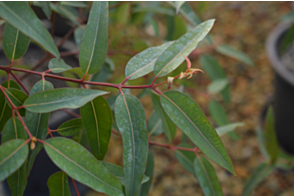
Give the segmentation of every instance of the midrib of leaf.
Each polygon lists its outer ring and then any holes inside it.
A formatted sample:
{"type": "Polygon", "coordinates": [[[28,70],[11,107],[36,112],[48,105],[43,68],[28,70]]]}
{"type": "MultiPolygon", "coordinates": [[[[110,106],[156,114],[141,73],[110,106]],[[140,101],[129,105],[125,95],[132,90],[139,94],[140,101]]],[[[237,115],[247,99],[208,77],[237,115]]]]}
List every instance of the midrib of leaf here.
{"type": "Polygon", "coordinates": [[[17,129],[15,119],[14,117],[13,120],[14,128],[16,139],[18,139],[17,129]]]}
{"type": "MultiPolygon", "coordinates": [[[[134,133],[132,122],[131,116],[128,108],[128,105],[125,98],[124,94],[122,94],[123,99],[125,103],[129,119],[131,128],[132,138],[133,146],[132,144],[133,150],[133,157],[132,172],[131,184],[133,188],[134,171],[135,165],[135,148],[134,133]]],[[[133,189],[132,187],[131,191],[131,195],[132,195],[133,189]]],[[[126,181],[125,184],[126,186],[126,181]]]]}
{"type": "MultiPolygon", "coordinates": [[[[184,50],[188,47],[193,40],[197,38],[195,37],[198,37],[199,34],[203,34],[201,33],[197,34],[183,49],[174,56],[174,58],[169,61],[160,71],[156,76],[157,78],[163,70],[168,66],[170,65],[170,63],[174,61],[183,51],[184,50]]],[[[178,39],[178,40],[182,38],[182,37],[186,35],[185,33],[184,35],[179,38],[178,39]]],[[[203,29],[206,28],[207,25],[206,24],[204,28],[203,26],[203,29]]],[[[162,53],[162,54],[167,50],[168,50],[169,47],[162,53]]],[[[197,42],[197,44],[196,47],[198,44],[197,42]]]]}
{"type": "Polygon", "coordinates": [[[5,100],[2,112],[1,111],[0,121],[1,121],[4,115],[4,112],[7,104],[6,100],[5,100]]]}
{"type": "Polygon", "coordinates": [[[24,105],[24,107],[28,107],[40,105],[46,105],[55,103],[66,102],[73,100],[80,99],[87,97],[88,96],[83,96],[81,97],[77,97],[71,98],[64,100],[60,100],[44,103],[40,103],[34,104],[24,105]]]}
{"type": "Polygon", "coordinates": [[[81,127],[81,125],[75,125],[73,126],[69,126],[64,128],[58,129],[58,131],[62,131],[63,130],[72,128],[77,127],[81,127]]]}
{"type": "MultiPolygon", "coordinates": [[[[46,40],[44,40],[42,36],[40,37],[38,33],[32,28],[20,17],[13,12],[13,10],[12,10],[3,3],[1,1],[0,4],[3,4],[1,5],[7,9],[7,10],[17,18],[18,18],[18,20],[25,24],[30,30],[31,31],[33,31],[36,35],[38,38],[39,39],[40,39],[45,43],[47,43],[46,40]]],[[[50,43],[47,47],[49,46],[51,49],[50,43]]],[[[54,50],[53,48],[52,50],[54,50]]]]}
{"type": "Polygon", "coordinates": [[[0,166],[3,164],[9,159],[18,151],[26,144],[25,142],[21,145],[14,151],[1,162],[0,161],[0,166]]]}
{"type": "Polygon", "coordinates": [[[12,60],[14,60],[15,52],[18,39],[19,31],[19,29],[17,29],[17,31],[14,45],[12,57],[12,60]]]}
{"type": "Polygon", "coordinates": [[[94,41],[93,45],[90,59],[88,65],[86,72],[86,74],[88,73],[90,66],[91,63],[93,58],[93,54],[95,49],[97,36],[98,29],[100,21],[99,18],[100,18],[101,10],[101,6],[102,2],[100,2],[99,5],[99,12],[97,25],[95,33],[94,41]]]}
{"type": "Polygon", "coordinates": [[[143,69],[147,67],[159,58],[157,56],[157,58],[146,65],[142,67],[136,71],[132,74],[127,77],[129,78],[131,77],[143,69]]]}
{"type": "Polygon", "coordinates": [[[207,139],[198,128],[186,114],[176,105],[173,101],[163,94],[161,95],[163,96],[167,99],[182,113],[188,120],[196,129],[198,132],[203,138],[211,147],[218,155],[228,167],[229,169],[230,167],[227,163],[219,153],[214,147],[207,139]]]}
{"type": "Polygon", "coordinates": [[[201,166],[202,166],[203,170],[208,181],[210,186],[213,193],[214,196],[215,194],[215,192],[212,184],[211,183],[209,176],[207,173],[205,166],[204,166],[202,161],[201,158],[202,157],[197,156],[199,157],[197,157],[200,162],[201,166]]]}
{"type": "Polygon", "coordinates": [[[150,132],[149,134],[150,136],[154,133],[152,132],[156,132],[155,131],[160,124],[160,122],[161,122],[163,121],[159,120],[158,121],[150,132]]]}
{"type": "Polygon", "coordinates": [[[98,157],[100,157],[101,153],[100,151],[101,149],[99,135],[99,130],[97,117],[95,109],[93,102],[92,100],[91,103],[92,107],[95,120],[96,129],[97,135],[97,140],[98,150],[99,152],[98,157]]]}
{"type": "Polygon", "coordinates": [[[86,170],[86,169],[81,166],[72,160],[64,154],[57,149],[55,148],[51,145],[46,142],[43,143],[48,146],[56,152],[72,163],[84,171],[88,174],[104,184],[115,190],[119,191],[120,193],[120,190],[119,190],[107,183],[102,180],[86,170]]]}
{"type": "Polygon", "coordinates": [[[183,158],[192,165],[193,165],[193,164],[190,159],[189,159],[185,156],[184,156],[180,150],[175,151],[183,158]]]}
{"type": "Polygon", "coordinates": [[[18,103],[22,104],[21,101],[20,101],[11,93],[6,89],[6,92],[14,98],[18,103]]]}

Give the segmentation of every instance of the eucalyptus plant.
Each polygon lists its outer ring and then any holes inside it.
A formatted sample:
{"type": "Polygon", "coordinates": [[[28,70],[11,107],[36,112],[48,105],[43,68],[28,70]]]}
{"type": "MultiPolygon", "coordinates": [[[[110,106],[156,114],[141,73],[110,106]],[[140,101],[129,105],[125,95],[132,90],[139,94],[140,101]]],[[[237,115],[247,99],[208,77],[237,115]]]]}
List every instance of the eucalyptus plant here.
{"type": "MultiPolygon", "coordinates": [[[[94,2],[90,4],[79,2],[0,2],[0,16],[5,26],[3,41],[3,50],[11,63],[7,65],[0,65],[0,70],[6,72],[7,80],[0,87],[0,131],[2,131],[2,139],[0,149],[0,181],[7,180],[13,196],[23,194],[36,156],[43,147],[50,158],[61,170],[51,176],[48,180],[50,195],[71,195],[68,184],[68,178],[86,185],[96,191],[113,196],[147,195],[151,186],[154,167],[154,158],[149,149],[149,145],[156,145],[173,150],[177,158],[187,171],[195,175],[205,195],[222,195],[222,190],[214,169],[209,159],[235,175],[231,160],[219,136],[230,131],[232,137],[238,137],[232,132],[240,123],[230,124],[220,104],[213,99],[209,106],[212,112],[217,111],[213,116],[219,127],[216,131],[196,102],[179,88],[178,90],[170,90],[176,80],[186,80],[203,71],[192,67],[188,57],[204,39],[211,44],[211,39],[208,35],[215,23],[214,19],[201,22],[187,2],[169,2],[174,7],[158,7],[158,9],[149,9],[150,12],[158,11],[170,15],[179,13],[191,23],[191,29],[178,38],[149,48],[134,56],[127,64],[125,70],[125,79],[117,84],[104,82],[101,77],[108,77],[106,70],[111,70],[111,60],[106,57],[108,53],[108,44],[109,10],[125,4],[108,6],[108,2],[94,2]],[[50,34],[33,11],[32,5],[41,7],[47,17],[52,17],[52,25],[54,26],[54,15],[58,13],[68,19],[74,28],[57,44],[53,41],[54,29],[50,34]],[[45,60],[50,60],[47,71],[40,72],[30,69],[15,68],[14,62],[25,54],[31,41],[38,44],[46,53],[45,60]],[[59,52],[59,48],[73,31],[79,49],[79,68],[74,68],[61,58],[66,55],[59,52]],[[111,133],[121,136],[123,143],[123,165],[121,166],[103,161],[108,149],[111,133]],[[51,112],[61,110],[71,113],[70,109],[80,108],[80,115],[74,114],[75,118],[64,123],[56,130],[48,129],[48,122],[51,112]],[[151,98],[155,110],[147,123],[144,109],[138,97],[130,94],[128,89],[143,89],[151,98]],[[39,76],[40,80],[28,91],[16,72],[39,76]],[[192,146],[184,142],[177,146],[171,145],[178,127],[193,144],[192,146]],[[130,85],[126,82],[151,74],[155,74],[149,84],[139,85],[130,85]],[[45,78],[51,78],[75,84],[75,87],[56,88],[45,78]],[[105,87],[116,89],[120,92],[115,101],[103,98],[110,93],[96,88],[105,87]],[[187,69],[173,78],[169,75],[183,63],[187,62],[187,69]],[[75,9],[90,9],[88,19],[82,19],[75,9]],[[168,144],[155,142],[153,138],[163,133],[167,137],[168,144]],[[76,73],[80,78],[66,77],[66,73],[76,73]],[[168,84],[168,90],[163,92],[161,86],[168,84]],[[53,132],[59,133],[60,137],[52,136],[53,132]],[[164,77],[165,82],[157,82],[164,77]],[[85,133],[87,137],[78,137],[85,133]]],[[[216,60],[211,55],[201,55],[200,61],[204,69],[213,81],[207,90],[212,94],[221,93],[226,103],[230,102],[229,81],[216,60]]],[[[211,48],[251,65],[252,61],[245,55],[229,46],[212,44],[211,48]]],[[[134,13],[145,12],[148,7],[134,7],[134,13]]]]}

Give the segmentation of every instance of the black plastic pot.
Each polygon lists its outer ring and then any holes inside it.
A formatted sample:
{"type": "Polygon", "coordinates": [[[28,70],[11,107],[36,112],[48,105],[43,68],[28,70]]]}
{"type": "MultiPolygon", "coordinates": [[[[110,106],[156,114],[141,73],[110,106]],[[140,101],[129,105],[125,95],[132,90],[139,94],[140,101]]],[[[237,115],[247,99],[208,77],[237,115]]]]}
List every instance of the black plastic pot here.
{"type": "Polygon", "coordinates": [[[273,106],[274,110],[275,118],[275,128],[279,144],[285,151],[291,154],[294,154],[294,99],[294,72],[292,72],[283,64],[279,55],[279,49],[284,36],[291,24],[287,23],[282,23],[277,26],[270,34],[267,40],[266,46],[268,57],[275,71],[275,90],[273,106]]]}

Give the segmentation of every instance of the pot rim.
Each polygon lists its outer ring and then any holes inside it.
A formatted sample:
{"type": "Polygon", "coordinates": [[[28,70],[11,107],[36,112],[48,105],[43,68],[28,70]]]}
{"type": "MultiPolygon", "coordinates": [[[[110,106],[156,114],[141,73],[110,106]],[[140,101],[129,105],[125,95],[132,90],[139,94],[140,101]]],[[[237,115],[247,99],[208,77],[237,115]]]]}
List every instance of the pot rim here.
{"type": "Polygon", "coordinates": [[[270,61],[272,66],[277,73],[285,80],[290,84],[293,86],[294,86],[294,74],[287,69],[285,65],[284,66],[279,56],[277,51],[277,47],[279,39],[284,32],[289,29],[292,24],[291,22],[284,22],[279,24],[270,32],[270,33],[266,41],[266,47],[267,55],[270,61]]]}

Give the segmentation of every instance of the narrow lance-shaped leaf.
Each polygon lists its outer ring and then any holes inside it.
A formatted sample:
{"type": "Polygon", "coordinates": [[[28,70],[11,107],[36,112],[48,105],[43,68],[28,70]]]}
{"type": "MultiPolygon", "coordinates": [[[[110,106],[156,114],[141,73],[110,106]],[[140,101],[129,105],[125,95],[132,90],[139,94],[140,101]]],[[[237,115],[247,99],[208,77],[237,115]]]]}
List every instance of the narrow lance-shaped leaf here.
{"type": "Polygon", "coordinates": [[[53,3],[50,3],[51,9],[57,13],[58,13],[62,16],[68,19],[74,24],[78,26],[80,25],[79,21],[78,20],[78,11],[75,9],[71,7],[67,6],[65,6],[61,5],[57,6],[53,3]]]}
{"type": "Polygon", "coordinates": [[[163,133],[162,125],[162,121],[158,114],[157,115],[156,111],[152,111],[154,112],[152,113],[150,118],[149,118],[147,126],[148,134],[149,136],[154,137],[163,133]]]}
{"type": "Polygon", "coordinates": [[[87,74],[93,74],[97,72],[102,66],[107,52],[108,42],[108,2],[104,2],[95,1],[92,6],[87,26],[86,27],[81,44],[80,51],[80,56],[79,60],[82,71],[87,74]]]}
{"type": "Polygon", "coordinates": [[[215,94],[220,92],[224,90],[225,88],[229,83],[228,79],[226,78],[222,79],[218,79],[213,81],[208,85],[207,90],[210,94],[215,94]]]}
{"type": "Polygon", "coordinates": [[[137,195],[142,196],[148,196],[148,193],[150,188],[152,184],[154,169],[154,159],[153,155],[149,150],[148,155],[147,166],[146,168],[145,175],[149,177],[149,180],[145,183],[141,185],[140,194],[137,195]]]}
{"type": "Polygon", "coordinates": [[[24,142],[26,141],[18,139],[16,140],[11,140],[7,142],[6,142],[0,146],[0,182],[2,181],[13,173],[24,163],[26,158],[28,154],[28,145],[24,142]]]}
{"type": "Polygon", "coordinates": [[[203,22],[190,31],[185,34],[168,47],[159,57],[156,62],[154,68],[154,73],[157,77],[161,77],[166,75],[176,69],[185,59],[182,55],[188,56],[197,46],[200,41],[205,38],[205,37],[211,29],[213,26],[215,20],[214,19],[203,22]]]}
{"type": "Polygon", "coordinates": [[[178,13],[181,8],[181,6],[186,2],[184,1],[175,1],[176,14],[178,14],[178,13]]]}
{"type": "Polygon", "coordinates": [[[181,4],[181,9],[178,11],[194,26],[195,26],[201,23],[201,21],[197,15],[195,13],[191,7],[188,2],[184,2],[182,6],[181,4]]]}
{"type": "Polygon", "coordinates": [[[25,35],[30,37],[43,46],[45,50],[46,50],[58,58],[60,55],[56,46],[51,36],[48,31],[41,22],[26,2],[16,2],[8,1],[6,2],[0,2],[0,16],[4,19],[14,27],[19,29],[25,35]]]}
{"type": "Polygon", "coordinates": [[[43,11],[47,17],[47,18],[51,18],[52,10],[51,12],[50,1],[40,1],[41,6],[43,11]]]}
{"type": "Polygon", "coordinates": [[[163,131],[170,142],[172,141],[175,135],[177,128],[175,124],[173,122],[165,112],[161,105],[160,101],[160,97],[157,95],[151,92],[150,93],[150,94],[154,108],[157,113],[162,121],[162,127],[163,131]]]}
{"type": "MultiPolygon", "coordinates": [[[[12,111],[10,107],[9,108],[9,103],[7,102],[5,97],[3,93],[1,91],[0,94],[0,132],[2,131],[6,123],[12,116],[12,111]]],[[[19,90],[21,90],[20,86],[14,81],[12,80],[8,80],[10,81],[2,82],[4,83],[0,84],[6,88],[15,88],[19,90]]]]}
{"type": "Polygon", "coordinates": [[[203,191],[205,196],[221,196],[223,195],[221,186],[220,185],[219,181],[214,168],[206,158],[202,156],[198,156],[195,160],[194,162],[194,166],[195,176],[196,176],[203,191]]]}
{"type": "MultiPolygon", "coordinates": [[[[21,167],[10,176],[7,179],[9,187],[11,191],[12,196],[16,196],[23,195],[27,182],[26,173],[26,161],[21,167]]],[[[27,139],[27,135],[19,119],[17,118],[11,118],[6,124],[3,131],[2,138],[2,143],[15,139],[21,139],[25,140],[27,139]]]]}
{"type": "Polygon", "coordinates": [[[71,196],[71,194],[68,182],[68,176],[62,171],[58,172],[57,172],[51,175],[47,182],[48,188],[49,188],[50,196],[71,196]]]}
{"type": "Polygon", "coordinates": [[[174,42],[168,42],[158,46],[149,48],[141,52],[132,58],[128,63],[125,69],[125,73],[126,77],[130,77],[130,80],[138,78],[147,74],[148,74],[154,70],[154,66],[157,59],[162,53],[165,50],[174,42]]]}
{"type": "Polygon", "coordinates": [[[219,136],[221,136],[225,134],[235,130],[236,128],[240,126],[244,126],[244,123],[240,122],[235,122],[237,123],[232,123],[218,127],[216,128],[216,132],[217,132],[219,136]]]}
{"type": "Polygon", "coordinates": [[[123,186],[119,180],[114,176],[85,148],[76,142],[66,138],[59,137],[55,137],[46,141],[44,146],[47,153],[52,161],[62,170],[69,176],[74,179],[99,192],[105,193],[109,195],[118,196],[123,196],[124,194],[123,186]]]}
{"type": "MultiPolygon", "coordinates": [[[[194,159],[196,158],[196,154],[195,156],[194,152],[189,151],[177,150],[175,151],[175,155],[178,160],[188,172],[193,173],[194,173],[194,159]]],[[[179,147],[189,148],[193,149],[192,148],[190,145],[186,144],[180,144],[179,147]]]]}
{"type": "MultiPolygon", "coordinates": [[[[18,107],[22,105],[23,105],[24,102],[27,98],[29,96],[20,90],[13,88],[9,88],[5,89],[5,91],[6,94],[15,106],[18,107]]],[[[23,117],[25,114],[25,109],[23,108],[19,110],[19,112],[23,117]]],[[[9,105],[10,107],[10,104],[9,105]]]]}
{"type": "Polygon", "coordinates": [[[252,60],[244,53],[240,51],[235,49],[228,45],[218,45],[216,49],[216,51],[222,54],[236,59],[242,62],[251,66],[254,66],[254,64],[252,60]]]}
{"type": "MultiPolygon", "coordinates": [[[[226,77],[226,75],[224,71],[215,58],[209,55],[201,55],[200,62],[204,70],[212,80],[223,79],[227,78],[226,77]]],[[[227,104],[230,102],[230,88],[228,84],[221,92],[221,94],[227,104]]]]}
{"type": "MultiPolygon", "coordinates": [[[[50,113],[46,113],[42,114],[38,113],[34,113],[27,111],[26,114],[25,119],[25,123],[32,135],[39,139],[44,140],[46,139],[47,134],[48,122],[50,115],[50,113]]],[[[27,176],[29,176],[30,171],[32,167],[36,156],[42,148],[44,146],[40,143],[38,141],[35,145],[35,149],[29,151],[27,167],[27,176]]],[[[43,82],[42,80],[35,84],[30,92],[30,96],[38,92],[49,90],[53,89],[53,85],[49,82],[47,81],[43,82]]]]}
{"type": "Polygon", "coordinates": [[[268,111],[267,111],[265,123],[264,134],[264,142],[267,151],[270,156],[271,162],[274,163],[277,161],[279,154],[279,147],[276,135],[275,127],[275,123],[274,112],[272,107],[269,107],[268,111]]]}
{"type": "Polygon", "coordinates": [[[112,129],[112,113],[108,104],[106,100],[102,97],[98,97],[81,107],[80,112],[84,127],[86,131],[91,150],[92,154],[99,160],[103,160],[104,157],[107,151],[112,129]]]}
{"type": "Polygon", "coordinates": [[[72,69],[72,67],[66,64],[63,59],[60,59],[60,60],[56,58],[55,58],[50,61],[48,66],[50,70],[54,73],[58,73],[69,70],[70,69],[72,69]]]}
{"type": "Polygon", "coordinates": [[[268,164],[264,162],[260,164],[253,173],[247,180],[244,187],[242,194],[242,196],[246,196],[250,195],[251,191],[260,183],[274,170],[275,166],[273,165],[268,165],[268,164]]]}
{"type": "Polygon", "coordinates": [[[14,60],[18,59],[24,55],[28,48],[30,42],[30,38],[25,35],[19,31],[19,29],[14,28],[14,27],[7,23],[5,27],[3,41],[3,49],[5,54],[10,60],[14,60]]]}
{"type": "Polygon", "coordinates": [[[88,146],[88,142],[86,133],[84,129],[83,128],[80,132],[76,132],[73,136],[72,139],[80,144],[84,147],[87,148],[88,146]]]}
{"type": "MultiPolygon", "coordinates": [[[[209,103],[209,110],[212,117],[218,126],[223,126],[229,124],[229,120],[226,113],[224,108],[218,102],[214,100],[211,100],[209,103]]],[[[228,132],[228,134],[231,138],[236,139],[240,139],[240,137],[234,132],[228,132]]]]}
{"type": "Polygon", "coordinates": [[[80,132],[83,128],[83,123],[81,118],[75,118],[77,119],[73,119],[66,122],[59,126],[59,128],[57,130],[60,135],[68,137],[69,136],[71,136],[75,134],[80,133],[80,132]]]}
{"type": "Polygon", "coordinates": [[[161,103],[163,108],[167,114],[171,119],[191,140],[207,157],[218,164],[234,174],[234,170],[230,159],[222,142],[213,127],[207,119],[201,109],[193,99],[186,95],[179,92],[173,91],[162,93],[161,98],[161,103]]]}
{"type": "Polygon", "coordinates": [[[125,183],[125,187],[126,195],[131,196],[136,195],[143,177],[146,166],[148,150],[148,140],[146,126],[146,121],[144,109],[139,100],[135,97],[131,95],[128,94],[124,95],[119,95],[116,101],[115,108],[115,116],[118,127],[122,136],[123,144],[123,164],[125,183]]]}
{"type": "Polygon", "coordinates": [[[84,89],[62,88],[61,89],[49,90],[41,92],[36,93],[31,96],[24,102],[24,105],[27,110],[31,112],[44,113],[49,112],[63,108],[69,108],[73,109],[78,108],[84,105],[88,102],[99,96],[109,93],[102,91],[98,90],[84,89]]]}
{"type": "MultiPolygon", "coordinates": [[[[116,165],[109,163],[108,162],[100,161],[112,174],[117,177],[124,186],[124,174],[122,166],[116,165]]],[[[147,182],[149,181],[149,177],[145,175],[143,177],[142,183],[141,181],[142,184],[147,182]]]]}

